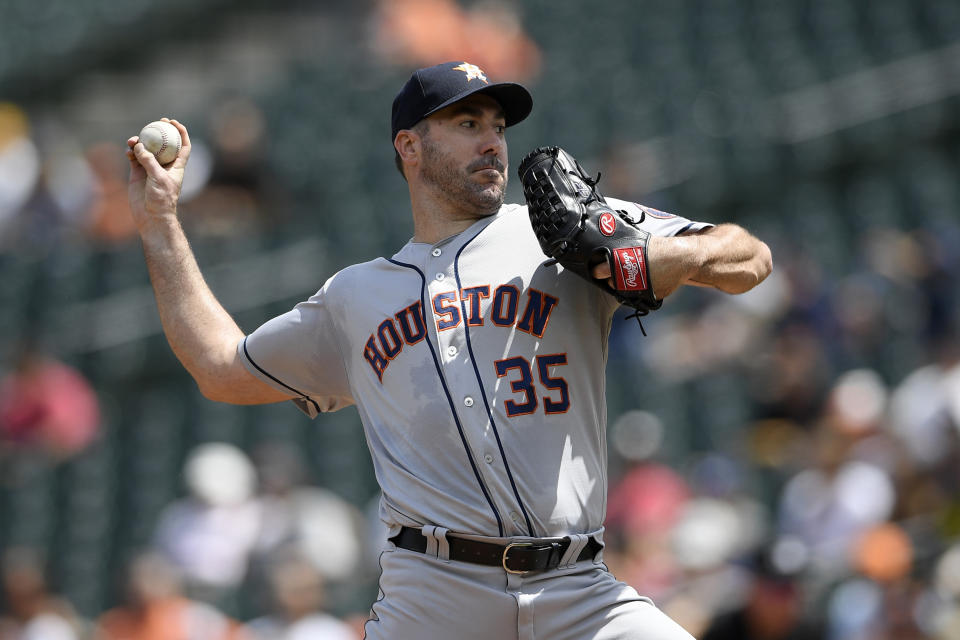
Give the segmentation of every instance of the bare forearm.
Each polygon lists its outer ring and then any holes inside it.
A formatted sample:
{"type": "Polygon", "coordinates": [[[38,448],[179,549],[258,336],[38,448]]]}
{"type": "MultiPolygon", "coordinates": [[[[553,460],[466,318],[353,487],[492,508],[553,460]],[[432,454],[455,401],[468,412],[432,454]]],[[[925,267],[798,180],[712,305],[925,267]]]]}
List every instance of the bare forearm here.
{"type": "Polygon", "coordinates": [[[772,270],[772,255],[767,245],[739,226],[728,224],[715,227],[704,233],[691,237],[698,241],[701,258],[698,269],[690,278],[690,283],[711,286],[728,293],[743,293],[753,288],[765,279],[772,270]]]}
{"type": "Polygon", "coordinates": [[[168,341],[175,354],[205,393],[215,384],[220,373],[229,368],[236,356],[236,345],[244,334],[216,299],[204,280],[183,231],[175,217],[153,220],[140,231],[146,262],[156,298],[161,322],[168,341]]]}
{"type": "Polygon", "coordinates": [[[772,270],[772,258],[768,246],[741,227],[731,224],[724,224],[709,229],[702,233],[671,238],[656,238],[650,248],[650,258],[654,290],[658,297],[666,297],[682,284],[713,287],[725,292],[733,294],[746,292],[764,280],[772,270]]]}

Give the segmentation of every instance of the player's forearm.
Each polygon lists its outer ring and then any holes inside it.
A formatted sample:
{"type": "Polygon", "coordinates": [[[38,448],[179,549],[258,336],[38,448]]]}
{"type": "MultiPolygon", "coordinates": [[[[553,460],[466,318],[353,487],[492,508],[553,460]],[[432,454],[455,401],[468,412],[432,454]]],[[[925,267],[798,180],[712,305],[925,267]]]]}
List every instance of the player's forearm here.
{"type": "Polygon", "coordinates": [[[748,291],[767,277],[772,269],[772,260],[768,246],[737,225],[723,224],[701,233],[674,237],[654,237],[648,249],[651,275],[655,293],[659,299],[666,297],[682,284],[713,287],[725,292],[734,294],[748,291]]]}
{"type": "Polygon", "coordinates": [[[164,332],[174,353],[196,381],[203,393],[210,397],[236,356],[236,345],[244,334],[216,299],[205,282],[184,234],[176,217],[156,218],[140,230],[144,253],[164,332]]]}
{"type": "Polygon", "coordinates": [[[764,280],[772,272],[772,256],[768,246],[741,227],[733,224],[723,224],[699,234],[684,237],[696,243],[695,269],[689,274],[688,284],[708,286],[714,287],[727,293],[736,294],[748,291],[764,280]]]}

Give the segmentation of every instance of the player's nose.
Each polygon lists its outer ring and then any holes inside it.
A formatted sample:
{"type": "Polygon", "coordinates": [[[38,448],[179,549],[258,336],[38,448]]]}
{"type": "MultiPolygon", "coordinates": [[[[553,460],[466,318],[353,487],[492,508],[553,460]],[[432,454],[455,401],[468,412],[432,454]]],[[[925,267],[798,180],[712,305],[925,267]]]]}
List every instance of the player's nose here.
{"type": "Polygon", "coordinates": [[[505,142],[501,134],[498,132],[496,127],[487,127],[480,141],[480,155],[486,155],[491,154],[498,157],[505,157],[505,142]]]}

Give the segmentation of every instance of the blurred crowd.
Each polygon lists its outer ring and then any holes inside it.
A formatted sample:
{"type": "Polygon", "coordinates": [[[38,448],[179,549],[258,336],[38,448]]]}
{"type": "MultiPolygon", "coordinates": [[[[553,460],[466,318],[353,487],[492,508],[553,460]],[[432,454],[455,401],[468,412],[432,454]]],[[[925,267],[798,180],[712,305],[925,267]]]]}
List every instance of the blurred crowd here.
{"type": "Polygon", "coordinates": [[[252,456],[227,443],[206,443],[192,450],[185,463],[184,481],[189,493],[162,510],[151,545],[124,558],[118,581],[118,604],[88,620],[49,584],[46,550],[22,546],[5,549],[0,562],[0,637],[4,640],[307,640],[355,640],[361,637],[365,614],[333,616],[327,609],[325,590],[370,578],[370,568],[364,565],[365,529],[361,512],[333,493],[305,482],[300,452],[284,443],[265,444],[252,456]]]}

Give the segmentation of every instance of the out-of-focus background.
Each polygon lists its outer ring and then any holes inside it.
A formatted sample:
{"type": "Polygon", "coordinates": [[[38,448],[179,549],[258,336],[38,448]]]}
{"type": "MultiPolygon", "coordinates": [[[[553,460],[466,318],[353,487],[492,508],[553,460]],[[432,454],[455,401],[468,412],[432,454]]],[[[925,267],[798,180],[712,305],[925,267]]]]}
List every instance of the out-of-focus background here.
{"type": "MultiPolygon", "coordinates": [[[[960,4],[955,0],[688,0],[684,1],[464,0],[3,0],[0,33],[0,639],[356,638],[377,591],[377,489],[354,408],[308,421],[293,406],[233,407],[204,401],[162,338],[141,252],[126,206],[124,141],[152,119],[175,116],[190,127],[194,146],[182,197],[182,217],[210,286],[247,332],[311,294],[339,267],[395,252],[412,234],[406,187],[394,168],[388,121],[391,99],[414,68],[452,59],[470,60],[496,79],[519,79],[536,98],[532,116],[508,134],[514,161],[535,146],[558,143],[603,177],[602,191],[699,220],[739,222],[772,246],[776,272],[756,290],[737,298],[698,289],[683,290],[646,321],[647,339],[629,321],[615,320],[609,364],[610,493],[606,557],[610,568],[703,639],[960,639],[960,356],[957,276],[960,271],[960,4]]],[[[514,178],[507,198],[523,198],[514,178]]]]}

